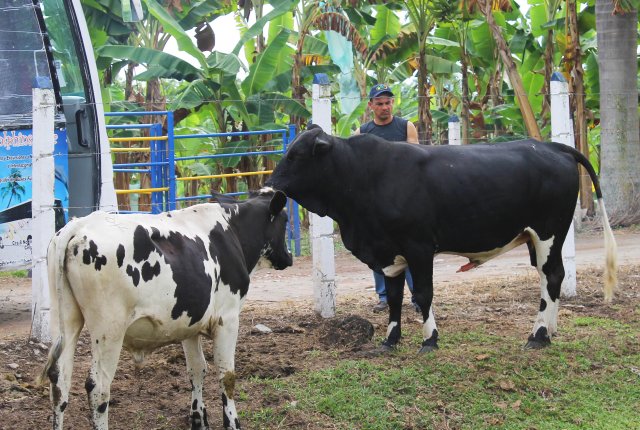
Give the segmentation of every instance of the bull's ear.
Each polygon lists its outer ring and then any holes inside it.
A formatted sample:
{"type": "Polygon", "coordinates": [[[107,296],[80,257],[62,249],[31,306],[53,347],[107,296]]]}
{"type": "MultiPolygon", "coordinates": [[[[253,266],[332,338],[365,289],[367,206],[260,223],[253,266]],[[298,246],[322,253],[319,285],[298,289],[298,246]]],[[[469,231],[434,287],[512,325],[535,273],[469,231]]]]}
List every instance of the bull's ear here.
{"type": "Polygon", "coordinates": [[[270,202],[269,207],[269,211],[271,216],[275,216],[279,214],[286,204],[287,198],[284,193],[280,191],[276,191],[270,202]]]}
{"type": "Polygon", "coordinates": [[[316,137],[312,150],[312,156],[318,155],[326,153],[332,149],[333,143],[330,137],[328,138],[324,133],[316,137]]]}
{"type": "Polygon", "coordinates": [[[307,126],[307,130],[318,129],[322,130],[322,128],[317,124],[311,124],[307,126]]]}

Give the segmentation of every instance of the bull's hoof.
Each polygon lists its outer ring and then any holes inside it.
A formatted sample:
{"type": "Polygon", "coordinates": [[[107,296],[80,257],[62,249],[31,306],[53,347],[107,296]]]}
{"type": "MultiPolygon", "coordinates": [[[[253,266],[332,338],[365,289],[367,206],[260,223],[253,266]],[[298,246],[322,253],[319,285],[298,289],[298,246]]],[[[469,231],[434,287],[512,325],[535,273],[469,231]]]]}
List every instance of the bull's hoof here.
{"type": "Polygon", "coordinates": [[[433,337],[424,341],[423,342],[418,354],[424,354],[433,352],[439,348],[437,344],[437,334],[436,332],[436,336],[433,337]]]}
{"type": "Polygon", "coordinates": [[[531,335],[529,336],[527,344],[525,345],[525,349],[542,349],[551,345],[551,340],[548,335],[546,327],[541,327],[536,331],[535,335],[531,335]]]}
{"type": "Polygon", "coordinates": [[[392,352],[396,350],[396,344],[394,344],[388,343],[386,340],[382,342],[379,348],[376,349],[382,352],[380,353],[387,353],[392,352]]]}

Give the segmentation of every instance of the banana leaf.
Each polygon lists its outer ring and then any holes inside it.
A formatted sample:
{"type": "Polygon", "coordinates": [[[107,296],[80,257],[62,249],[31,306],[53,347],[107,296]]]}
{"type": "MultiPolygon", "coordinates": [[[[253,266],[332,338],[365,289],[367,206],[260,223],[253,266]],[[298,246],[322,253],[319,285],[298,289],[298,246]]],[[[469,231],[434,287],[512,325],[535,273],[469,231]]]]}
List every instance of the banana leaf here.
{"type": "Polygon", "coordinates": [[[179,49],[184,52],[189,54],[197,60],[204,71],[207,67],[206,59],[204,55],[197,47],[189,36],[176,20],[168,13],[166,9],[159,4],[156,0],[144,0],[144,1],[148,8],[150,14],[154,16],[162,25],[164,30],[165,31],[175,38],[179,49]]]}
{"type": "MultiPolygon", "coordinates": [[[[297,4],[297,0],[273,0],[271,3],[273,7],[273,10],[265,15],[243,34],[234,48],[232,52],[237,55],[246,42],[261,34],[265,25],[272,20],[290,11],[295,4],[297,4]]],[[[153,0],[144,0],[148,2],[153,0]]]]}
{"type": "Polygon", "coordinates": [[[99,56],[115,59],[127,59],[133,62],[146,65],[149,70],[138,76],[137,79],[142,80],[148,80],[154,78],[168,78],[191,81],[202,76],[202,72],[198,69],[187,62],[173,55],[160,51],[148,48],[120,45],[106,45],[101,47],[97,51],[99,56]]]}
{"type": "Polygon", "coordinates": [[[246,96],[257,93],[271,80],[278,66],[280,55],[280,51],[286,46],[290,33],[288,29],[283,29],[272,41],[260,55],[256,59],[255,63],[250,66],[249,74],[242,83],[242,87],[243,91],[246,96]]]}

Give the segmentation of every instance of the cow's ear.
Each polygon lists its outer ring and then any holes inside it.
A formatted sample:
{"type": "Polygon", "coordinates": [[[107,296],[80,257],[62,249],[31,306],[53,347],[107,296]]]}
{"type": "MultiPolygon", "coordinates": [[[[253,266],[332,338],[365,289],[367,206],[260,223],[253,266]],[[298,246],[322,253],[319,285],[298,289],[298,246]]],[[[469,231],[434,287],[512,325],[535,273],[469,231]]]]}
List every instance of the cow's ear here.
{"type": "Polygon", "coordinates": [[[333,145],[333,143],[330,138],[328,140],[327,137],[324,133],[316,137],[313,145],[312,152],[312,156],[318,155],[326,153],[330,151],[333,145]]]}
{"type": "Polygon", "coordinates": [[[322,130],[322,128],[317,124],[310,124],[309,126],[308,124],[307,131],[309,130],[318,129],[322,130]]]}
{"type": "Polygon", "coordinates": [[[276,191],[270,202],[269,207],[269,211],[272,216],[277,216],[284,207],[286,203],[287,198],[285,194],[280,191],[276,191]]]}

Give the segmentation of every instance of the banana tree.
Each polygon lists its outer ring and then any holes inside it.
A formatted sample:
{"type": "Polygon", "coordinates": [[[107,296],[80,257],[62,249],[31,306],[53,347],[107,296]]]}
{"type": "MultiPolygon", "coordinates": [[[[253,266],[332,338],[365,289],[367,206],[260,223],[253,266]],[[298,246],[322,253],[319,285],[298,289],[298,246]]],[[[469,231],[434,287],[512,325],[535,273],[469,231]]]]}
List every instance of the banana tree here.
{"type": "Polygon", "coordinates": [[[486,19],[498,49],[501,58],[514,91],[529,136],[542,141],[542,137],[533,111],[525,90],[521,76],[519,74],[510,49],[494,16],[493,9],[494,3],[500,6],[500,2],[495,2],[487,0],[477,0],[480,11],[482,12],[486,19]]]}

